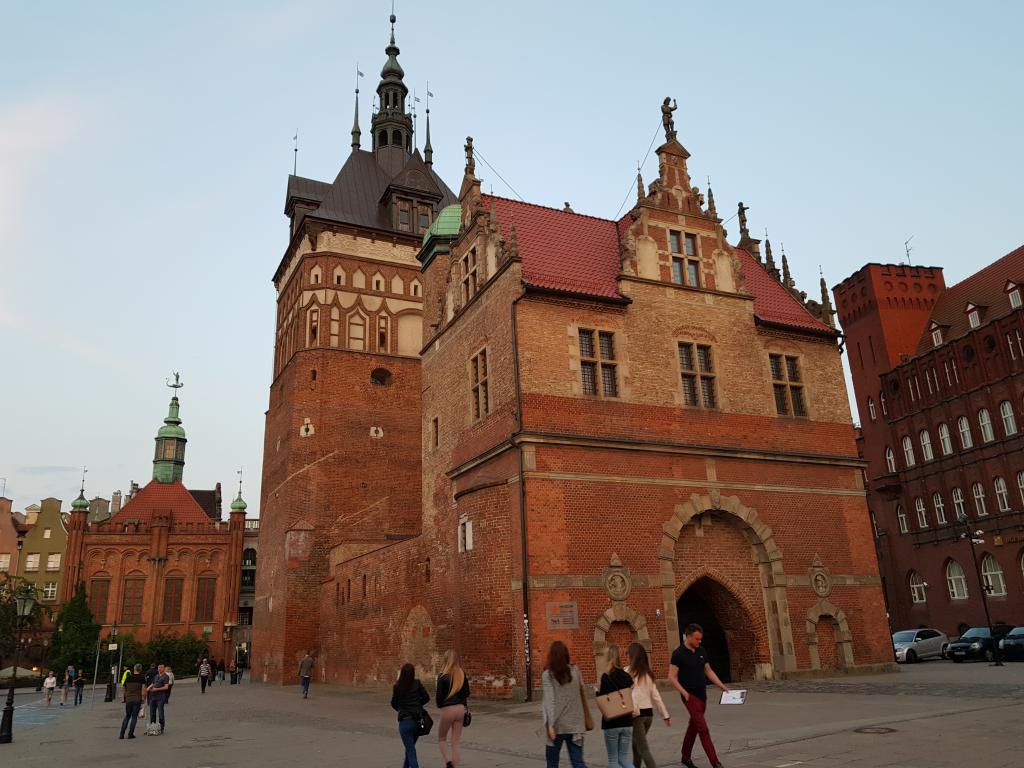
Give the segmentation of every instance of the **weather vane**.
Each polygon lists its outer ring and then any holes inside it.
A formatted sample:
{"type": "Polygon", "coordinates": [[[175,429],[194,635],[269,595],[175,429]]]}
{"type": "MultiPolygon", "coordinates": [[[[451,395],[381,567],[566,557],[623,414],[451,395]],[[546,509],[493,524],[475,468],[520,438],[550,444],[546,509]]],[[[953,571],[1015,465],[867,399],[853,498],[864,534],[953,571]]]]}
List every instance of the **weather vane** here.
{"type": "Polygon", "coordinates": [[[236,471],[239,477],[239,496],[242,492],[243,472],[244,467],[240,466],[239,470],[236,471]]]}
{"type": "Polygon", "coordinates": [[[174,383],[172,384],[170,383],[170,379],[166,379],[166,386],[173,389],[177,390],[183,387],[184,385],[180,380],[180,372],[174,372],[174,383]]]}

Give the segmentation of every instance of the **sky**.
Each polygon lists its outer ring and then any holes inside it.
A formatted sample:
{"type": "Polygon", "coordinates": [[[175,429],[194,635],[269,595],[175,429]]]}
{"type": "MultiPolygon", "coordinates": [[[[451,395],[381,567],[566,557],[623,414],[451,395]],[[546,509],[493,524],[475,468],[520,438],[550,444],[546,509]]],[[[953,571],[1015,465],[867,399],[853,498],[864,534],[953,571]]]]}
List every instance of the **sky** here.
{"type": "MultiPolygon", "coordinates": [[[[193,489],[221,482],[232,496],[240,466],[251,517],[258,514],[264,419],[271,373],[276,298],[271,278],[288,242],[288,223],[282,208],[297,130],[299,175],[332,181],[349,152],[357,62],[364,137],[388,37],[390,2],[65,2],[0,4],[0,479],[0,486],[18,510],[45,497],[76,498],[84,465],[88,498],[150,480],[154,436],[167,410],[171,372],[182,373],[181,415],[189,438],[184,481],[193,489]]],[[[453,189],[460,184],[467,134],[476,147],[485,191],[600,216],[614,217],[632,190],[638,160],[649,182],[657,169],[650,143],[659,130],[661,99],[677,99],[676,126],[694,179],[712,178],[718,210],[728,218],[742,199],[755,235],[768,230],[775,250],[784,245],[799,287],[816,297],[820,265],[831,287],[869,261],[903,262],[909,237],[912,263],[943,267],[949,285],[1024,243],[1021,221],[1024,108],[1018,59],[1024,4],[1013,2],[641,2],[399,2],[396,34],[407,84],[422,97],[429,79],[435,168],[453,189]]]]}

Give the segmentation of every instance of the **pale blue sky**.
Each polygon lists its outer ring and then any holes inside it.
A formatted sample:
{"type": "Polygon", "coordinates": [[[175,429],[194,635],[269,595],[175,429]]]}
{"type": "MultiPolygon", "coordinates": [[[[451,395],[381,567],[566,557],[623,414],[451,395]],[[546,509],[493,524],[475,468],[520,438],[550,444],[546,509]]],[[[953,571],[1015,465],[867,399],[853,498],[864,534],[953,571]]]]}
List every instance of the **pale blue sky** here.
{"type": "MultiPolygon", "coordinates": [[[[182,415],[189,438],[185,483],[194,488],[234,484],[236,467],[245,465],[250,512],[258,512],[263,419],[271,370],[275,299],[271,278],[288,239],[282,205],[296,127],[300,132],[299,174],[331,181],[349,152],[355,62],[361,64],[363,136],[387,41],[389,2],[15,3],[0,6],[0,471],[17,510],[50,494],[70,503],[78,491],[78,465],[87,464],[89,497],[150,479],[154,434],[167,410],[166,375],[183,372],[182,415]]],[[[785,246],[801,288],[815,294],[820,263],[831,286],[867,261],[901,261],[904,239],[914,234],[912,261],[945,267],[949,284],[1024,242],[1020,221],[1023,117],[1019,55],[1024,16],[1021,3],[622,2],[400,2],[397,35],[407,82],[421,93],[430,79],[435,168],[457,190],[465,135],[526,200],[604,216],[616,214],[656,128],[663,96],[677,98],[676,124],[696,179],[711,175],[719,211],[730,217],[739,199],[749,205],[751,227],[785,246]]],[[[486,166],[477,165],[486,190],[512,195],[486,166]]]]}

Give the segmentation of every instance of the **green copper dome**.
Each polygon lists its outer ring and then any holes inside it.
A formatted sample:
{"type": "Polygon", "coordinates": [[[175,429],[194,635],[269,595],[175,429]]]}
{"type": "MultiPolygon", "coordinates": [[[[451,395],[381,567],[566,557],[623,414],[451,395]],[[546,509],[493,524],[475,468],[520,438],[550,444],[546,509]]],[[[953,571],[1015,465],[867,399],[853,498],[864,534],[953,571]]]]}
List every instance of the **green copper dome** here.
{"type": "Polygon", "coordinates": [[[185,432],[181,425],[181,420],[179,414],[179,402],[176,394],[171,400],[168,413],[163,426],[159,428],[155,441],[155,446],[153,479],[163,483],[168,483],[182,480],[184,463],[185,449],[187,442],[185,432]]]}
{"type": "Polygon", "coordinates": [[[430,237],[435,236],[449,236],[454,237],[459,234],[461,223],[461,206],[458,204],[451,204],[442,210],[422,238],[422,244],[425,245],[430,237]]]}
{"type": "Polygon", "coordinates": [[[237,497],[233,502],[229,508],[233,511],[245,511],[247,508],[247,504],[243,499],[240,490],[237,497]]]}
{"type": "Polygon", "coordinates": [[[89,502],[84,496],[84,489],[81,490],[79,496],[71,503],[72,510],[76,511],[80,510],[89,511],[89,502]]]}

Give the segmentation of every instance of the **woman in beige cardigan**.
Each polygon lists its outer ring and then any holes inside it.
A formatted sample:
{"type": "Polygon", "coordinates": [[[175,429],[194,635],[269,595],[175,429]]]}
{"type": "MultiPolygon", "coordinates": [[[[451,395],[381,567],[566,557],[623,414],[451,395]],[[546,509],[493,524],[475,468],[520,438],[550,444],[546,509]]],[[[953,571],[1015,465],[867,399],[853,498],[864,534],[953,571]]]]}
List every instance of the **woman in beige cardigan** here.
{"type": "Polygon", "coordinates": [[[647,739],[647,735],[653,720],[653,709],[657,708],[667,726],[671,725],[670,716],[657,688],[651,669],[647,652],[641,644],[635,642],[630,645],[628,650],[629,664],[628,671],[634,680],[632,693],[634,709],[632,749],[634,768],[658,768],[651,754],[647,739]]]}

